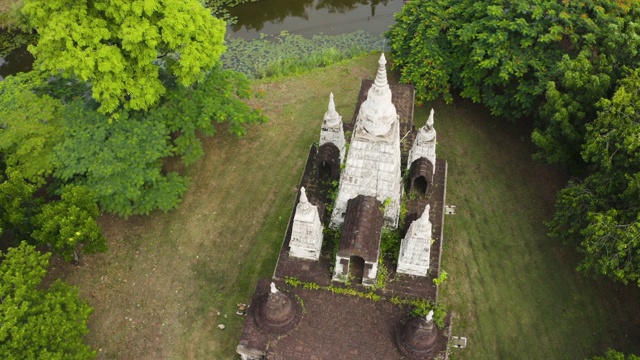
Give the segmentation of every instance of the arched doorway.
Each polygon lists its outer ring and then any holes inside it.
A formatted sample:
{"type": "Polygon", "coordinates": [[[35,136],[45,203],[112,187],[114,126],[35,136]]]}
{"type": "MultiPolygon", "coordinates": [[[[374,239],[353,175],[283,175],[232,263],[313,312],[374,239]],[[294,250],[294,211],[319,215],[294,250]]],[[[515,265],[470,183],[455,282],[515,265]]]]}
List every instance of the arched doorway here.
{"type": "Polygon", "coordinates": [[[321,182],[325,181],[327,182],[332,180],[332,178],[333,170],[331,165],[328,161],[324,160],[318,162],[318,175],[319,179],[321,182]]]}
{"type": "Polygon", "coordinates": [[[428,180],[423,176],[419,176],[413,180],[413,185],[411,190],[418,194],[422,196],[426,196],[427,194],[428,184],[428,180]]]}

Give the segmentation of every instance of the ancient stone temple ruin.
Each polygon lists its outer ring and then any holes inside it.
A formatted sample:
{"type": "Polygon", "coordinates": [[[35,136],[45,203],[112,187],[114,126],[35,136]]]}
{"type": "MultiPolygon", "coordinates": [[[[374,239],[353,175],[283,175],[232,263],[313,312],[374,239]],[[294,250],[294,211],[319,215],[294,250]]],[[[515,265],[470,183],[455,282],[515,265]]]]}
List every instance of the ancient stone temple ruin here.
{"type": "Polygon", "coordinates": [[[273,277],[259,280],[244,325],[237,351],[245,360],[280,359],[445,359],[450,327],[450,316],[442,330],[434,325],[433,314],[412,319],[405,302],[390,299],[422,299],[437,302],[437,289],[432,280],[438,276],[442,250],[447,163],[436,157],[436,135],[433,110],[422,128],[416,130],[413,125],[413,86],[388,83],[385,58],[383,54],[379,60],[375,80],[363,80],[355,112],[351,122],[345,124],[335,106],[333,94],[329,97],[328,109],[321,120],[319,144],[311,147],[299,191],[273,277]],[[381,240],[384,232],[397,231],[401,236],[395,262],[381,254],[381,240]]]}

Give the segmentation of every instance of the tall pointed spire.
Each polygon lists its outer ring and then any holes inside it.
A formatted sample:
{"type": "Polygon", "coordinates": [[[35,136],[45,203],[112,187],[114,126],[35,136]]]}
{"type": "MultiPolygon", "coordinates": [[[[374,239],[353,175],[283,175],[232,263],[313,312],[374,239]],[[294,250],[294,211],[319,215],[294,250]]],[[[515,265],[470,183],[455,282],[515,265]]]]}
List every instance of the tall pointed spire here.
{"type": "Polygon", "coordinates": [[[407,165],[407,169],[410,169],[413,163],[420,158],[426,158],[431,164],[432,174],[435,174],[436,168],[436,159],[437,133],[434,127],[434,109],[432,108],[429,116],[426,122],[426,124],[419,129],[416,136],[411,151],[410,149],[407,165]]]}
{"type": "Polygon", "coordinates": [[[420,218],[417,220],[416,221],[418,225],[423,226],[431,227],[430,219],[429,218],[430,208],[430,204],[427,204],[420,218]]]}
{"type": "Polygon", "coordinates": [[[300,203],[305,203],[305,204],[309,202],[307,197],[306,194],[306,189],[303,187],[301,187],[300,192],[300,203]]]}
{"type": "Polygon", "coordinates": [[[428,130],[431,130],[433,128],[434,122],[434,109],[432,108],[430,112],[429,118],[428,118],[426,123],[428,130]]]}
{"type": "Polygon", "coordinates": [[[319,215],[318,208],[308,201],[305,187],[301,187],[298,203],[296,207],[289,245],[290,249],[289,255],[293,257],[311,260],[318,260],[322,244],[323,236],[323,227],[319,215]]]}
{"type": "Polygon", "coordinates": [[[380,58],[379,59],[378,63],[379,65],[374,84],[378,87],[388,87],[387,75],[386,70],[386,59],[384,53],[382,53],[380,58]]]}
{"type": "Polygon", "coordinates": [[[306,189],[302,186],[300,190],[300,195],[298,207],[299,210],[305,213],[310,211],[311,209],[312,211],[312,205],[308,200],[306,193],[306,189]]]}
{"type": "Polygon", "coordinates": [[[401,242],[400,252],[398,260],[397,273],[407,274],[417,276],[426,276],[430,265],[430,249],[432,237],[432,225],[429,219],[430,205],[427,204],[420,218],[411,223],[404,238],[401,242]]]}
{"type": "Polygon", "coordinates": [[[335,109],[334,96],[332,92],[330,94],[330,98],[328,107],[328,111],[330,112],[334,112],[337,110],[335,109]]]}

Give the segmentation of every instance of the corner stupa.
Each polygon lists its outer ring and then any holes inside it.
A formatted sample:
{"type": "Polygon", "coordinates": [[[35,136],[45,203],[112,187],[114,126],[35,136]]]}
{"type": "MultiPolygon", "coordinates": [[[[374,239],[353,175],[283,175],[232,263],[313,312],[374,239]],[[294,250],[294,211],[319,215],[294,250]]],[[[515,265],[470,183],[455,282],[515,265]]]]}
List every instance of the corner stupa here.
{"type": "Polygon", "coordinates": [[[344,162],[346,150],[344,132],[342,118],[336,110],[335,106],[333,93],[331,92],[328,107],[328,109],[324,116],[321,131],[319,145],[320,147],[328,143],[335,145],[340,153],[340,163],[344,162]]]}
{"type": "Polygon", "coordinates": [[[319,260],[323,237],[323,227],[319,215],[318,208],[310,203],[306,195],[305,187],[301,187],[299,201],[295,213],[290,243],[290,256],[310,260],[319,260]]]}
{"type": "Polygon", "coordinates": [[[411,223],[404,238],[401,243],[397,269],[397,272],[400,273],[418,276],[426,276],[430,265],[430,250],[432,239],[432,225],[429,219],[430,205],[427,204],[420,218],[411,223]]]}

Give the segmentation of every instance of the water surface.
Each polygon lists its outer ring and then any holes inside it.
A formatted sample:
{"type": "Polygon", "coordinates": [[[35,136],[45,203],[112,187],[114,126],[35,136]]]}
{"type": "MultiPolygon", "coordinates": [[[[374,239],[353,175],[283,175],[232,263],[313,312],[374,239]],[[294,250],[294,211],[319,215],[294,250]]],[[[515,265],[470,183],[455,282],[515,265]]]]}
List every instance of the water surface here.
{"type": "Polygon", "coordinates": [[[308,37],[319,34],[334,35],[349,33],[359,30],[363,30],[376,35],[384,33],[394,22],[394,14],[402,9],[403,0],[261,0],[257,2],[239,5],[229,10],[231,15],[237,18],[237,23],[228,26],[228,36],[249,39],[257,38],[262,33],[273,35],[278,35],[283,30],[308,37]]]}

